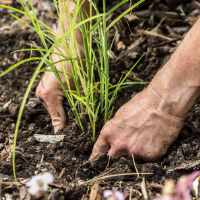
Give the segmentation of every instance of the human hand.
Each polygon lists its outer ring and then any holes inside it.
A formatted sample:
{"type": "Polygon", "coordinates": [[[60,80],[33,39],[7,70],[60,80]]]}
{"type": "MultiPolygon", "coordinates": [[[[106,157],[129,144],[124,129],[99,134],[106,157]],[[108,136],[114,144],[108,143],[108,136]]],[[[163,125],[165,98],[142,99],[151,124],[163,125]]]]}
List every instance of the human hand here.
{"type": "MultiPolygon", "coordinates": [[[[65,97],[63,90],[58,80],[54,74],[53,72],[45,72],[36,90],[36,95],[41,101],[49,113],[51,117],[54,130],[55,134],[59,129],[63,129],[65,127],[67,119],[65,111],[62,104],[65,97]]],[[[65,87],[67,88],[67,86],[65,78],[63,74],[60,74],[61,80],[62,80],[65,87]]],[[[72,78],[69,77],[69,81],[71,86],[71,89],[74,89],[74,84],[72,78]]],[[[54,55],[53,53],[52,58],[54,62],[58,61],[58,57],[55,53],[54,55]]],[[[59,62],[56,66],[57,70],[63,71],[62,70],[62,68],[60,63],[59,62]]],[[[66,66],[69,65],[66,61],[62,63],[66,66]]],[[[68,69],[69,73],[71,73],[71,69],[69,66],[68,69]]]]}
{"type": "Polygon", "coordinates": [[[160,157],[164,155],[169,147],[176,139],[182,127],[183,123],[183,119],[179,118],[167,113],[163,110],[156,104],[157,100],[154,98],[159,98],[150,86],[142,92],[137,95],[127,103],[120,108],[117,112],[113,119],[107,122],[103,128],[98,139],[95,144],[90,159],[94,158],[99,152],[106,153],[114,158],[118,158],[122,156],[126,156],[130,159],[133,153],[135,160],[143,160],[149,162],[153,162],[157,161],[160,157]]]}

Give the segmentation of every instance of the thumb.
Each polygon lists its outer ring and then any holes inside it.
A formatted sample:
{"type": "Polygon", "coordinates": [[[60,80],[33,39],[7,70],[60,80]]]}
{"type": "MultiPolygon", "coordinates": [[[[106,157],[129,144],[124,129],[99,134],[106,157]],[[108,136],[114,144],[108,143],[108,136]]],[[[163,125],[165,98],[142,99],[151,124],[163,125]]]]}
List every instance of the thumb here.
{"type": "Polygon", "coordinates": [[[44,89],[37,94],[37,95],[42,101],[42,103],[45,107],[49,113],[51,117],[53,126],[54,126],[54,130],[55,134],[59,129],[61,129],[65,128],[67,119],[65,111],[62,104],[64,98],[62,94],[57,90],[54,91],[50,90],[44,89]]]}
{"type": "Polygon", "coordinates": [[[108,152],[110,148],[110,144],[106,141],[105,137],[104,137],[101,135],[100,135],[93,148],[92,154],[91,155],[89,159],[90,160],[91,160],[97,155],[100,153],[108,153],[108,152]]]}

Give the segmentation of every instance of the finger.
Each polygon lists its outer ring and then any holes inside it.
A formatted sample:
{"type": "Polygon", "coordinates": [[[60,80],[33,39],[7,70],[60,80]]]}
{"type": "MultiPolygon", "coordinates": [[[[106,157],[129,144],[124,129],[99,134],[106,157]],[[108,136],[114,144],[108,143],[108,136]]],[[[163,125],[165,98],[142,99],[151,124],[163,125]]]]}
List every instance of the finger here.
{"type": "Polygon", "coordinates": [[[133,154],[129,154],[131,155],[127,156],[127,160],[128,159],[133,161],[133,163],[141,163],[142,160],[141,157],[138,156],[133,154]]]}
{"type": "Polygon", "coordinates": [[[114,147],[111,147],[108,153],[108,155],[114,159],[117,159],[121,157],[127,157],[128,153],[128,152],[129,151],[125,150],[120,149],[122,150],[118,150],[114,147]]]}
{"type": "Polygon", "coordinates": [[[62,101],[56,99],[53,101],[46,102],[47,108],[48,106],[49,113],[51,117],[53,126],[54,126],[54,130],[55,134],[59,129],[61,129],[65,128],[67,119],[66,116],[66,114],[62,104],[62,101]]]}
{"type": "Polygon", "coordinates": [[[49,112],[48,108],[45,102],[39,97],[39,99],[44,107],[45,107],[49,114],[49,112]]]}
{"type": "Polygon", "coordinates": [[[108,152],[110,148],[110,144],[105,140],[105,138],[100,135],[93,148],[92,154],[91,155],[89,159],[90,160],[94,158],[97,154],[102,153],[106,153],[108,152]]]}
{"type": "Polygon", "coordinates": [[[54,126],[54,130],[55,134],[58,130],[65,128],[67,119],[65,111],[62,104],[64,98],[59,93],[55,93],[55,94],[52,92],[43,91],[39,93],[39,97],[43,100],[43,104],[48,111],[51,117],[53,126],[54,126]]]}

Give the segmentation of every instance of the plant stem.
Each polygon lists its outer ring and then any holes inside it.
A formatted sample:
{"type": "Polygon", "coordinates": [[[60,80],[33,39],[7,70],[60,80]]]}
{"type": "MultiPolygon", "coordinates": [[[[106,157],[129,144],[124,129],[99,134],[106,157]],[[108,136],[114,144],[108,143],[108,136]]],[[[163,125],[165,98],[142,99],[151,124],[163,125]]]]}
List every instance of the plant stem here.
{"type": "Polygon", "coordinates": [[[106,23],[106,0],[103,0],[103,14],[104,12],[103,21],[103,32],[104,30],[103,34],[104,34],[103,40],[103,44],[104,60],[104,66],[105,74],[108,76],[106,77],[105,78],[105,112],[104,119],[105,123],[107,122],[108,118],[108,101],[109,85],[109,68],[107,52],[107,40],[106,23]]]}

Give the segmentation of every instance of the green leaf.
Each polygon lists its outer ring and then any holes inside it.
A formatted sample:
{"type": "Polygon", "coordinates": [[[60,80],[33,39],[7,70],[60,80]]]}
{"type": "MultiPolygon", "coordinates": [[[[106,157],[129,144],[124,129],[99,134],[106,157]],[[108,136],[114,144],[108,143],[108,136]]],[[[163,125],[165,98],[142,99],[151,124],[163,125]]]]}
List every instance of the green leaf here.
{"type": "Polygon", "coordinates": [[[12,66],[8,69],[1,73],[0,76],[1,77],[5,75],[12,70],[24,63],[29,61],[38,60],[42,60],[42,58],[36,57],[32,57],[34,58],[30,58],[23,60],[12,66]]]}

